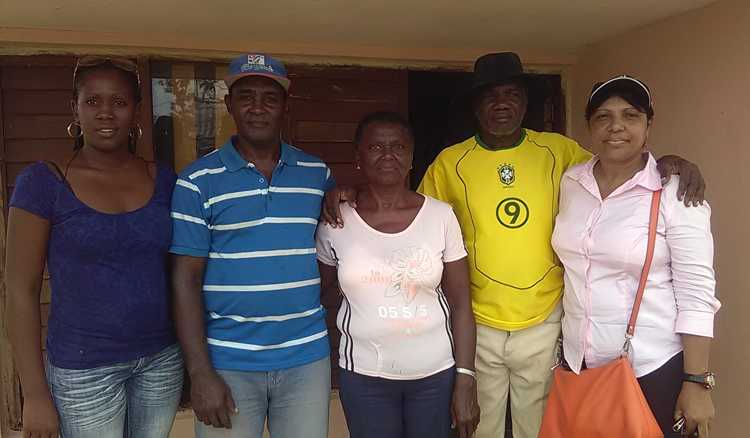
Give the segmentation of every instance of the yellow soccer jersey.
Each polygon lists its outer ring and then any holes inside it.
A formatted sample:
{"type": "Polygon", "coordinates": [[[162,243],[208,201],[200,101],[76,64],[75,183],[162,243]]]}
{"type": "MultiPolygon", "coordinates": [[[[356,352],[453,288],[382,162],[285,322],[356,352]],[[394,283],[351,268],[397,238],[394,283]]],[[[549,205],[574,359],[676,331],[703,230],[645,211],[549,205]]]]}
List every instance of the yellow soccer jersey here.
{"type": "Polygon", "coordinates": [[[419,187],[420,192],[451,204],[459,220],[469,257],[473,307],[477,322],[503,330],[518,330],[540,323],[548,317],[561,297],[564,273],[550,243],[558,208],[559,188],[562,174],[571,166],[588,160],[592,155],[568,137],[553,133],[541,133],[526,129],[523,138],[516,146],[499,150],[491,150],[483,146],[478,137],[472,137],[441,152],[428,169],[419,187]]]}

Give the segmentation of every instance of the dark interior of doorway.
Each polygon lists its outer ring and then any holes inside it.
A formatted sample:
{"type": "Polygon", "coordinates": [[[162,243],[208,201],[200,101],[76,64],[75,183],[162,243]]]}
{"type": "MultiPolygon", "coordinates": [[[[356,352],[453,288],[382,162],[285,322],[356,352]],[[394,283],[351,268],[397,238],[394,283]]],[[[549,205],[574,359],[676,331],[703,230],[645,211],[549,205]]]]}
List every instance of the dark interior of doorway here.
{"type": "MultiPolygon", "coordinates": [[[[417,187],[428,166],[443,149],[466,139],[476,132],[475,120],[468,105],[459,105],[456,96],[463,90],[467,90],[472,73],[451,71],[410,71],[408,77],[409,103],[409,119],[415,134],[414,168],[410,183],[413,189],[417,187]]],[[[530,98],[526,116],[523,123],[524,127],[538,131],[558,132],[565,135],[564,102],[560,75],[540,75],[545,81],[534,81],[538,84],[546,83],[549,93],[546,99],[534,98],[540,95],[539,90],[530,90],[530,98]]],[[[505,438],[512,438],[512,424],[510,414],[510,396],[506,416],[506,425],[505,438]]]]}
{"type": "MultiPolygon", "coordinates": [[[[430,71],[409,71],[408,78],[409,102],[409,118],[415,133],[414,169],[411,176],[411,186],[416,188],[429,165],[443,149],[466,139],[475,133],[475,120],[468,105],[459,103],[461,99],[456,99],[460,92],[467,89],[471,78],[471,72],[432,70],[430,71]]],[[[565,133],[564,104],[560,75],[547,74],[540,75],[549,91],[547,99],[533,97],[541,94],[532,89],[526,117],[523,126],[532,130],[565,133]]]]}

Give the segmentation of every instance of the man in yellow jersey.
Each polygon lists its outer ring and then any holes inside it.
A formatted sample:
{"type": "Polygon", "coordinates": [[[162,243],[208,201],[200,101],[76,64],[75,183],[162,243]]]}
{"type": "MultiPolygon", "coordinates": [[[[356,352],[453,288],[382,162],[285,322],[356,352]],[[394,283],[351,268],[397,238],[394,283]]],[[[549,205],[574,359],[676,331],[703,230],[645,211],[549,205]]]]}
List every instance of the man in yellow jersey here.
{"type": "MultiPolygon", "coordinates": [[[[556,346],[560,331],[563,272],[550,243],[558,205],[559,186],[562,174],[571,166],[588,160],[591,155],[574,141],[560,134],[533,131],[521,127],[528,104],[527,89],[534,77],[524,73],[520,59],[515,53],[496,53],[480,57],[475,64],[472,89],[465,97],[471,99],[478,126],[478,134],[443,150],[427,170],[418,191],[451,204],[459,220],[469,257],[473,307],[477,325],[476,369],[481,417],[476,434],[478,438],[504,438],[507,402],[510,394],[514,438],[537,438],[556,357],[556,346]]],[[[686,202],[702,202],[704,185],[696,166],[673,155],[659,160],[662,174],[680,173],[683,184],[679,192],[686,202]]],[[[342,226],[338,204],[344,200],[356,200],[356,189],[333,189],[326,197],[324,220],[335,226],[342,226]]]]}
{"type": "MultiPolygon", "coordinates": [[[[443,150],[427,170],[418,191],[451,204],[460,222],[470,262],[470,275],[474,313],[478,324],[476,362],[481,420],[476,433],[477,438],[499,438],[504,436],[507,401],[510,394],[514,438],[537,438],[556,355],[556,345],[560,330],[563,271],[550,243],[558,205],[559,186],[562,174],[571,166],[588,160],[591,155],[574,141],[560,134],[534,131],[520,127],[526,113],[528,81],[535,80],[523,72],[521,61],[515,53],[498,53],[482,56],[476,61],[470,98],[478,124],[478,134],[443,150]]],[[[670,173],[695,174],[695,166],[672,156],[661,165],[670,173]]],[[[702,200],[702,179],[697,175],[692,178],[698,187],[690,189],[702,200]]]]}

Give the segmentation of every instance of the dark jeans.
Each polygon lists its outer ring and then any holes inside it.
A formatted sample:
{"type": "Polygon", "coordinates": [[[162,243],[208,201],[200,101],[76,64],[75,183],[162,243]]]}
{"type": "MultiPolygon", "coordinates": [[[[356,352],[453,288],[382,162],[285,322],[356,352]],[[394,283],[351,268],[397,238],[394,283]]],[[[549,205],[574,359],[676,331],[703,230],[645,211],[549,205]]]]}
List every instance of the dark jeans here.
{"type": "Polygon", "coordinates": [[[351,438],[447,438],[452,436],[450,406],[456,369],[452,367],[446,370],[425,378],[416,380],[394,380],[367,376],[340,369],[340,395],[351,438]]]}
{"type": "Polygon", "coordinates": [[[674,415],[677,399],[681,390],[683,377],[683,353],[681,352],[673,357],[661,367],[654,371],[638,379],[638,381],[646,399],[656,419],[664,434],[665,438],[675,437],[679,437],[681,434],[673,432],[672,427],[675,422],[674,415]]]}

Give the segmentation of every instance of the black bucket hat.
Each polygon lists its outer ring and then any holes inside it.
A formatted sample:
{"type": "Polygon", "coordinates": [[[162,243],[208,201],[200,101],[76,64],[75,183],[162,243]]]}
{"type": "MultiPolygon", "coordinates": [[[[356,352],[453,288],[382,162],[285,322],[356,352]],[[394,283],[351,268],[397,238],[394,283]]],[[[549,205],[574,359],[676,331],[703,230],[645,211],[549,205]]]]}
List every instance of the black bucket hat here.
{"type": "Polygon", "coordinates": [[[550,86],[542,76],[530,74],[524,71],[521,60],[517,54],[513,52],[487,53],[476,60],[471,81],[458,98],[471,99],[487,87],[515,81],[519,81],[525,85],[530,99],[544,99],[550,95],[550,86]]]}

